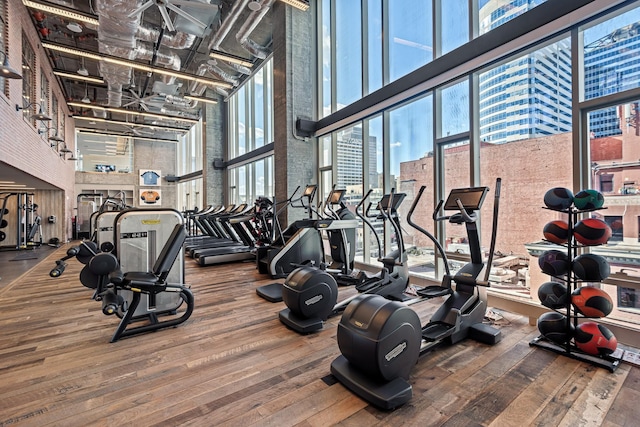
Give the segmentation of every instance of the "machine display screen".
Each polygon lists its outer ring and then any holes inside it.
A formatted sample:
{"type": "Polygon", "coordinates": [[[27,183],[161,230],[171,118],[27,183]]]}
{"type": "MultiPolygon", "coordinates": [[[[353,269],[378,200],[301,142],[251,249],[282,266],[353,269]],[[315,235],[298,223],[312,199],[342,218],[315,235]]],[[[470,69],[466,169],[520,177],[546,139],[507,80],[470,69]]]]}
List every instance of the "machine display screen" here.
{"type": "Polygon", "coordinates": [[[340,190],[333,190],[330,194],[329,204],[336,205],[334,204],[339,204],[342,200],[346,191],[346,190],[342,189],[340,190]]]}
{"type": "Polygon", "coordinates": [[[455,200],[459,199],[466,210],[478,210],[482,206],[485,196],[489,189],[488,187],[473,187],[471,188],[467,188],[453,189],[449,195],[444,206],[444,210],[460,210],[455,200]]]}
{"type": "Polygon", "coordinates": [[[303,197],[306,197],[313,198],[313,194],[314,195],[317,188],[317,186],[315,185],[308,185],[305,189],[304,194],[303,192],[303,197]]]}
{"type": "MultiPolygon", "coordinates": [[[[396,211],[406,196],[406,193],[394,193],[393,202],[391,209],[396,211]]],[[[389,208],[390,194],[385,194],[382,198],[379,203],[379,208],[386,211],[389,208]]]]}

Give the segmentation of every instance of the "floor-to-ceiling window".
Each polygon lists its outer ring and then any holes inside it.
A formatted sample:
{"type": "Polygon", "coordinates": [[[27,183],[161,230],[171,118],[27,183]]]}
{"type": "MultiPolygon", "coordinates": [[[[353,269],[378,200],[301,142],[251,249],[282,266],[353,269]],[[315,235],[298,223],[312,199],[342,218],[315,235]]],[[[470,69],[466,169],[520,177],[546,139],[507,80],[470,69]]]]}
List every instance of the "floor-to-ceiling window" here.
{"type": "Polygon", "coordinates": [[[229,202],[234,204],[245,203],[252,204],[258,196],[274,197],[273,167],[273,157],[270,150],[264,151],[273,141],[273,60],[268,60],[228,99],[228,176],[229,202]],[[248,158],[239,156],[251,156],[248,158]]]}
{"type": "MultiPolygon", "coordinates": [[[[177,144],[177,176],[186,176],[202,170],[203,166],[203,145],[202,124],[200,122],[195,125],[184,135],[179,140],[177,144]]],[[[201,173],[197,175],[179,182],[177,185],[177,192],[176,196],[177,204],[176,208],[186,211],[198,211],[204,209],[203,179],[201,173]]]]}
{"type": "MultiPolygon", "coordinates": [[[[640,177],[635,174],[640,153],[635,142],[640,114],[640,93],[637,60],[640,50],[640,11],[636,2],[627,2],[625,9],[613,9],[589,22],[592,15],[585,15],[585,25],[579,28],[580,11],[571,24],[559,18],[538,35],[524,32],[516,37],[518,25],[503,25],[516,19],[524,23],[528,12],[541,7],[549,14],[557,7],[568,5],[557,0],[500,0],[453,2],[438,1],[412,2],[410,7],[393,7],[394,1],[369,2],[356,17],[369,16],[362,29],[365,92],[373,61],[382,61],[383,87],[351,105],[351,121],[335,102],[335,82],[341,72],[333,63],[336,51],[335,2],[327,0],[320,3],[323,33],[328,35],[319,51],[325,77],[318,87],[325,101],[322,109],[321,150],[331,161],[321,166],[320,176],[347,179],[344,162],[361,169],[362,189],[377,188],[386,193],[392,188],[407,193],[403,216],[420,188],[426,186],[416,219],[437,236],[452,259],[463,262],[469,250],[464,227],[434,223],[431,216],[438,199],[444,198],[455,187],[484,186],[490,188],[480,215],[481,250],[486,256],[493,233],[491,217],[496,194],[497,178],[501,178],[500,209],[496,234],[496,259],[491,273],[492,293],[536,301],[539,284],[548,279],[537,267],[537,257],[548,245],[541,232],[545,224],[563,215],[542,208],[545,192],[556,185],[577,191],[591,186],[605,194],[605,211],[590,215],[602,218],[613,231],[608,245],[590,249],[605,252],[614,272],[613,279],[634,282],[634,286],[603,285],[620,306],[623,320],[639,321],[632,304],[639,279],[630,277],[628,267],[640,267],[640,262],[626,252],[638,252],[640,214],[634,197],[640,193],[640,177]],[[446,54],[468,43],[481,48],[478,37],[491,31],[506,44],[495,44],[496,55],[470,54],[465,64],[446,54]],[[358,135],[359,163],[350,159],[352,153],[345,145],[345,135],[358,135]],[[365,152],[372,150],[371,136],[376,135],[376,154],[382,154],[379,159],[365,152]],[[371,13],[382,12],[381,31],[371,13]],[[382,56],[374,55],[377,38],[382,46],[382,56]],[[420,80],[418,67],[428,76],[420,80]],[[457,33],[450,24],[457,18],[457,33]],[[431,77],[431,70],[445,70],[431,77]],[[403,90],[390,94],[395,87],[403,90]]],[[[409,264],[413,274],[437,278],[442,274],[431,244],[405,226],[405,240],[410,250],[409,264]]],[[[390,250],[397,239],[382,233],[385,251],[390,250]]],[[[611,2],[595,0],[590,7],[604,9],[614,6],[611,2]]],[[[372,239],[364,238],[358,249],[371,244],[372,239]]]]}
{"type": "Polygon", "coordinates": [[[611,282],[600,285],[618,304],[610,317],[622,320],[637,321],[640,313],[640,306],[637,301],[640,296],[640,287],[625,284],[638,282],[637,268],[640,250],[639,232],[640,220],[640,102],[640,66],[638,60],[640,56],[640,8],[635,5],[620,13],[581,28],[580,34],[582,57],[581,68],[584,78],[580,98],[581,116],[583,127],[582,143],[589,147],[585,152],[589,167],[583,170],[583,186],[597,189],[605,196],[604,209],[591,212],[587,216],[603,220],[610,228],[613,233],[607,245],[590,248],[592,252],[606,256],[611,268],[611,282]]]}

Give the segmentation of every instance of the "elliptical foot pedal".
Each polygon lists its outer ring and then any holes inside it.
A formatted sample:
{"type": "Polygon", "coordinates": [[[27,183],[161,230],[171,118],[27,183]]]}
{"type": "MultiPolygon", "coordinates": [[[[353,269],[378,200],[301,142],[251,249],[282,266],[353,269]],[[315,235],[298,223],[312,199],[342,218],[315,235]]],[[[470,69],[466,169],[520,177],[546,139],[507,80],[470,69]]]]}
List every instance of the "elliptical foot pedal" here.
{"type": "Polygon", "coordinates": [[[440,341],[445,338],[453,334],[455,325],[448,324],[443,322],[433,322],[426,325],[422,330],[422,337],[425,341],[430,342],[440,341]]]}
{"type": "Polygon", "coordinates": [[[416,291],[417,295],[424,298],[432,298],[444,296],[452,294],[452,290],[453,289],[441,286],[436,285],[432,286],[427,286],[423,288],[416,291]]]}
{"type": "Polygon", "coordinates": [[[261,297],[270,302],[275,303],[283,301],[282,293],[282,289],[283,285],[280,283],[274,283],[266,285],[256,288],[256,293],[261,297]]]}
{"type": "Polygon", "coordinates": [[[468,336],[476,341],[486,344],[491,345],[498,343],[501,339],[501,331],[489,325],[482,323],[476,323],[470,327],[468,332],[468,336]]]}
{"type": "Polygon", "coordinates": [[[391,410],[404,404],[410,400],[412,396],[412,387],[404,378],[398,377],[388,382],[374,379],[367,375],[361,372],[351,365],[345,357],[341,355],[336,358],[331,364],[331,372],[344,386],[363,399],[377,407],[384,410],[391,410]]]}
{"type": "Polygon", "coordinates": [[[312,318],[304,319],[299,317],[292,313],[290,309],[286,308],[279,312],[279,318],[282,323],[293,330],[297,332],[302,334],[306,334],[314,332],[319,330],[323,328],[323,321],[318,318],[312,318]]]}

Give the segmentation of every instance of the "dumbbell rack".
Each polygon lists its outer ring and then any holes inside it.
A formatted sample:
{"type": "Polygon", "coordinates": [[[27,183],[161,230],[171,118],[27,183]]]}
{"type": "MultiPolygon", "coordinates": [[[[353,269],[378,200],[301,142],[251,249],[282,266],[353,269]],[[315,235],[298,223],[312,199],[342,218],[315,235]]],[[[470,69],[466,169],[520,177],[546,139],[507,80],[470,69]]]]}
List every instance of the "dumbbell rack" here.
{"type": "MultiPolygon", "coordinates": [[[[590,212],[607,208],[579,210],[573,207],[561,210],[546,208],[546,209],[567,214],[568,232],[568,240],[566,244],[561,246],[566,246],[569,266],[568,273],[563,276],[551,276],[560,281],[566,284],[568,298],[567,299],[566,306],[562,309],[554,310],[566,316],[566,331],[569,336],[572,328],[576,329],[578,325],[578,319],[587,317],[577,312],[573,307],[571,303],[571,295],[574,290],[579,287],[583,281],[576,277],[572,269],[573,261],[578,254],[578,249],[582,246],[575,240],[574,233],[574,227],[577,222],[579,215],[590,212]]],[[[604,368],[613,373],[622,361],[609,355],[594,355],[583,352],[570,339],[563,345],[555,343],[540,335],[532,340],[529,345],[545,349],[570,358],[590,363],[596,366],[604,368]]]]}

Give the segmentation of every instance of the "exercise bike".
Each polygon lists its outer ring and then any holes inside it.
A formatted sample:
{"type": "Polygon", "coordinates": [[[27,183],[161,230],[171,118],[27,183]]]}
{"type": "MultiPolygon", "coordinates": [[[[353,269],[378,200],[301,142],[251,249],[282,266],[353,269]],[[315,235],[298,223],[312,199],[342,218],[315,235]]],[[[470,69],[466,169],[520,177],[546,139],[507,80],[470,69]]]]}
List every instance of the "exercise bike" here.
{"type": "MultiPolygon", "coordinates": [[[[327,318],[341,313],[358,294],[337,303],[338,289],[336,278],[323,267],[303,266],[295,270],[287,277],[282,290],[282,295],[287,308],[279,312],[279,320],[294,331],[305,334],[321,329],[327,318]]],[[[389,194],[384,196],[378,204],[379,217],[390,222],[396,234],[399,248],[380,260],[383,264],[381,272],[374,276],[368,276],[364,273],[352,278],[358,292],[379,295],[386,298],[403,299],[402,294],[408,284],[408,270],[397,210],[406,195],[402,193],[395,195],[393,191],[389,194]]],[[[375,232],[373,226],[359,210],[372,191],[369,191],[356,208],[356,214],[375,232]]],[[[348,249],[352,246],[347,242],[342,243],[345,259],[349,259],[348,249]]]]}
{"type": "MultiPolygon", "coordinates": [[[[501,340],[500,331],[482,322],[487,308],[486,289],[495,246],[501,180],[496,181],[491,242],[487,262],[483,262],[477,226],[477,216],[489,187],[453,189],[444,205],[444,211],[457,211],[451,215],[441,217],[438,213],[444,202],[439,203],[434,214],[435,220],[465,225],[468,237],[471,261],[452,276],[446,275],[440,286],[425,290],[424,297],[449,295],[426,325],[422,326],[418,315],[410,306],[375,295],[360,295],[351,302],[345,310],[338,326],[337,337],[338,345],[342,354],[331,363],[331,372],[344,386],[365,400],[382,409],[391,409],[406,403],[412,396],[412,388],[407,379],[419,356],[444,343],[454,344],[468,337],[492,346],[501,340]]],[[[425,229],[417,228],[421,231],[435,240],[425,229]]],[[[418,200],[424,190],[424,186],[419,192],[418,200]]]]}

